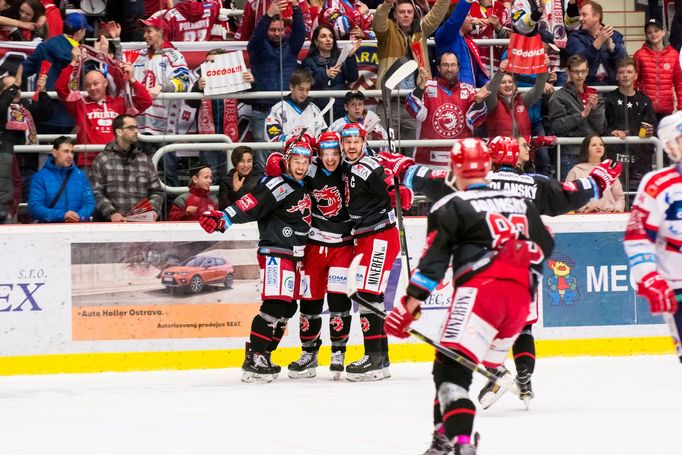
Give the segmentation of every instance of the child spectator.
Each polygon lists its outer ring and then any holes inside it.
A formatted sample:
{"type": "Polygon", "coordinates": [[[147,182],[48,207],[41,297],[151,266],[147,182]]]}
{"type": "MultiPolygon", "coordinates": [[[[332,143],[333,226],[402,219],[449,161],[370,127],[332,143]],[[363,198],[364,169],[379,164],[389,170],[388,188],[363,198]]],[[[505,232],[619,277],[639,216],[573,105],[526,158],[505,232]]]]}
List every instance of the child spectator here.
{"type": "MultiPolygon", "coordinates": [[[[361,91],[354,90],[346,93],[344,100],[344,107],[346,115],[334,121],[329,128],[332,131],[340,134],[346,125],[352,123],[356,123],[363,126],[367,134],[368,140],[388,140],[388,134],[382,125],[379,117],[375,112],[367,110],[365,106],[365,96],[361,91]]],[[[386,151],[383,148],[379,151],[386,151]]]]}
{"type": "Polygon", "coordinates": [[[285,141],[293,134],[305,128],[311,136],[316,137],[328,127],[323,117],[317,118],[320,110],[308,95],[312,86],[313,79],[309,72],[303,69],[297,69],[292,75],[290,81],[290,94],[284,97],[284,100],[274,105],[266,120],[265,133],[269,141],[285,141]]]}
{"type": "Polygon", "coordinates": [[[202,213],[208,210],[215,210],[217,206],[217,202],[210,195],[210,188],[212,181],[212,173],[211,168],[208,164],[202,163],[190,170],[191,178],[188,186],[189,191],[178,196],[172,204],[168,218],[169,221],[197,221],[202,213]]]}
{"type": "Polygon", "coordinates": [[[637,83],[638,89],[650,98],[658,120],[674,112],[675,102],[675,93],[678,107],[682,101],[682,72],[679,61],[679,52],[670,45],[664,46],[665,30],[659,20],[655,18],[649,20],[645,25],[646,42],[635,52],[634,57],[637,67],[637,83]]]}

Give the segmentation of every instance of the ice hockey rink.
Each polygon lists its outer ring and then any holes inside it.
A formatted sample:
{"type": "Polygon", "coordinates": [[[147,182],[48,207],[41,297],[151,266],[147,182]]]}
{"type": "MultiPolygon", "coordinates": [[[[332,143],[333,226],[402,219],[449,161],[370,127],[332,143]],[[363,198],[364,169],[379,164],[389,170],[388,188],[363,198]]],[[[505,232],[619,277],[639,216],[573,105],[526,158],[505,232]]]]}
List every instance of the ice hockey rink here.
{"type": "MultiPolygon", "coordinates": [[[[284,374],[272,384],[242,384],[239,369],[1,377],[0,382],[0,454],[13,454],[147,454],[420,454],[427,448],[432,430],[431,405],[434,393],[429,363],[405,364],[393,364],[391,379],[373,383],[332,382],[325,366],[318,369],[318,378],[293,381],[284,374]]],[[[479,411],[476,428],[481,434],[479,455],[679,454],[682,417],[682,367],[674,355],[628,357],[587,357],[539,359],[533,380],[536,396],[527,412],[519,399],[509,393],[487,411],[479,411]]],[[[476,394],[484,382],[477,377],[472,388],[476,394]]]]}

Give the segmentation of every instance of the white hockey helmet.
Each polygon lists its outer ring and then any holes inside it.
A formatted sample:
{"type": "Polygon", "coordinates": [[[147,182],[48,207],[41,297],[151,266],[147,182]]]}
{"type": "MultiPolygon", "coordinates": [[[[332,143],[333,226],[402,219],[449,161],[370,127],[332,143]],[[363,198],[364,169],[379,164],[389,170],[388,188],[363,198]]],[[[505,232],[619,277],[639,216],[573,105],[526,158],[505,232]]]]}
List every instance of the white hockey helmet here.
{"type": "Polygon", "coordinates": [[[671,115],[662,118],[658,125],[658,136],[664,145],[664,149],[668,155],[671,161],[676,163],[682,161],[682,150],[679,142],[682,138],[682,111],[679,111],[671,115]]]}

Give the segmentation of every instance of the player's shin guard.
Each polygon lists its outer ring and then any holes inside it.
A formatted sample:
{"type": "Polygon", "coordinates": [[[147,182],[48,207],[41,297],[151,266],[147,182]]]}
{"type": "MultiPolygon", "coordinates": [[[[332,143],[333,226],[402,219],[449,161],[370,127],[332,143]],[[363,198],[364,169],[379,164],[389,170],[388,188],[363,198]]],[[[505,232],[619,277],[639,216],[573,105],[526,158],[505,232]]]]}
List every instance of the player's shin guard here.
{"type": "Polygon", "coordinates": [[[352,304],[350,300],[346,295],[329,293],[327,296],[330,313],[329,314],[329,327],[332,352],[345,352],[349,336],[352,318],[351,311],[352,304]]]}
{"type": "Polygon", "coordinates": [[[513,345],[514,360],[517,372],[516,383],[519,390],[519,398],[523,400],[528,406],[528,400],[534,398],[534,393],[532,389],[531,376],[533,374],[535,365],[535,349],[534,338],[532,334],[532,325],[527,325],[523,330],[513,345]]]}
{"type": "Polygon", "coordinates": [[[301,301],[301,310],[299,322],[300,332],[300,338],[303,350],[309,352],[317,352],[321,343],[320,339],[320,335],[322,323],[321,315],[323,304],[323,300],[317,300],[313,301],[301,301]]]}
{"type": "Polygon", "coordinates": [[[269,347],[273,341],[273,334],[279,322],[279,318],[261,311],[254,318],[252,322],[250,336],[250,348],[255,352],[263,354],[269,351],[269,347]]]}
{"type": "Polygon", "coordinates": [[[443,418],[443,424],[447,438],[454,443],[468,443],[473,433],[473,425],[476,411],[474,403],[469,399],[467,390],[459,385],[449,382],[445,382],[440,385],[438,394],[443,418]]]}
{"type": "Polygon", "coordinates": [[[330,370],[334,380],[338,380],[345,368],[345,356],[346,346],[348,341],[352,318],[351,311],[352,305],[350,300],[346,295],[329,293],[327,296],[330,312],[329,317],[329,327],[332,353],[330,365],[330,370]]]}
{"type": "Polygon", "coordinates": [[[516,340],[512,348],[517,372],[522,370],[530,374],[534,373],[535,361],[535,347],[534,338],[532,332],[532,325],[526,325],[516,340]]]}

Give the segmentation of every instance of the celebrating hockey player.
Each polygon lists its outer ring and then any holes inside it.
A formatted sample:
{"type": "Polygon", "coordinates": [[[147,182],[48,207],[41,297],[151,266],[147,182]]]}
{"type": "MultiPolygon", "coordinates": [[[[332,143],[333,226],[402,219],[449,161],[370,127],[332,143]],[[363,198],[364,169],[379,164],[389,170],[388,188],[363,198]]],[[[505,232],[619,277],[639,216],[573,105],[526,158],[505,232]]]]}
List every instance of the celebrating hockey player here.
{"type": "Polygon", "coordinates": [[[284,333],[287,321],[295,314],[300,274],[300,267],[311,224],[311,201],[304,182],[310,163],[312,152],[306,143],[296,143],[287,150],[283,159],[285,170],[284,175],[264,179],[253,192],[245,195],[223,211],[208,210],[200,217],[199,223],[206,232],[222,231],[235,223],[258,222],[260,237],[258,248],[258,261],[263,282],[262,293],[262,303],[259,314],[254,317],[250,333],[250,341],[247,345],[242,378],[243,382],[271,382],[282,368],[271,363],[270,353],[275,350],[284,333]]]}
{"type": "MultiPolygon", "coordinates": [[[[288,366],[288,376],[293,379],[315,377],[318,364],[318,353],[321,343],[320,335],[322,323],[321,315],[326,294],[329,311],[329,325],[332,354],[330,368],[336,380],[344,370],[345,352],[351,325],[351,301],[345,294],[347,279],[348,266],[352,258],[353,245],[350,218],[347,210],[338,133],[324,132],[318,139],[319,157],[314,157],[306,178],[312,204],[312,226],[303,259],[300,311],[300,337],[303,351],[300,358],[288,366]]],[[[280,154],[272,154],[267,161],[266,172],[268,176],[281,175],[280,154]]]]}
{"type": "Polygon", "coordinates": [[[678,112],[662,119],[658,126],[658,135],[671,162],[671,166],[646,174],[640,184],[626,229],[624,244],[626,253],[629,258],[631,281],[637,290],[637,294],[646,298],[653,314],[663,314],[667,320],[676,346],[677,355],[682,363],[682,346],[680,346],[680,332],[682,328],[682,314],[679,310],[679,304],[682,300],[682,112],[678,112]]]}
{"type": "MultiPolygon", "coordinates": [[[[364,254],[357,277],[350,277],[357,280],[357,288],[362,297],[378,307],[383,307],[384,294],[391,268],[399,252],[399,240],[395,214],[389,190],[393,190],[392,175],[387,175],[383,167],[374,159],[365,154],[366,131],[358,123],[352,123],[345,126],[341,134],[341,146],[344,160],[349,164],[346,177],[346,189],[355,245],[353,255],[364,254]]],[[[351,381],[371,381],[380,380],[388,376],[388,346],[383,319],[375,314],[361,308],[361,325],[364,341],[365,355],[360,359],[346,366],[346,378],[351,381]]],[[[411,202],[411,195],[401,193],[404,202],[411,202]]]]}
{"type": "MultiPolygon", "coordinates": [[[[502,364],[515,339],[525,324],[529,312],[531,279],[530,267],[551,254],[554,244],[553,239],[545,227],[535,206],[525,198],[491,188],[485,179],[492,166],[490,152],[480,139],[470,138],[456,141],[451,153],[452,172],[457,181],[451,182],[459,191],[444,198],[434,205],[428,218],[426,247],[418,265],[411,277],[406,294],[387,317],[385,325],[388,334],[405,339],[410,325],[420,314],[420,302],[426,300],[444,276],[451,263],[454,271],[455,293],[440,335],[440,343],[477,363],[482,363],[487,367],[495,367],[502,364]]],[[[442,452],[469,455],[476,454],[476,438],[472,435],[476,409],[468,394],[473,371],[437,352],[432,371],[437,392],[435,413],[439,414],[441,424],[437,425],[433,436],[441,442],[442,452]]]]}

